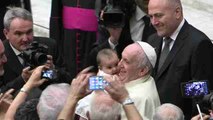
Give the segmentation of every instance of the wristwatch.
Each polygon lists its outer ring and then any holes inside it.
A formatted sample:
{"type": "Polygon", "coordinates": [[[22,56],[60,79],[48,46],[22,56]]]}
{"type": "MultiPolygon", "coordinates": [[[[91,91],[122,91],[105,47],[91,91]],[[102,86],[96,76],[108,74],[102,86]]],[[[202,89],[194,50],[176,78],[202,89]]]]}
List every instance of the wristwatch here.
{"type": "Polygon", "coordinates": [[[122,103],[122,105],[125,105],[134,104],[134,101],[129,97],[127,97],[122,103]]]}

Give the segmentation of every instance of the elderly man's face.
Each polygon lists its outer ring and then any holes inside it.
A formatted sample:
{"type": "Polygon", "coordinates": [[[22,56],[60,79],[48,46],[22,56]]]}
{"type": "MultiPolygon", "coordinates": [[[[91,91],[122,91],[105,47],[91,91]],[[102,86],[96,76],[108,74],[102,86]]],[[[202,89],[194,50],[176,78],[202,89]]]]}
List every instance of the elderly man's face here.
{"type": "Polygon", "coordinates": [[[0,41],[0,76],[3,76],[4,72],[4,70],[3,65],[7,62],[7,58],[4,52],[5,52],[5,49],[3,44],[1,40],[0,41]]]}
{"type": "Polygon", "coordinates": [[[122,53],[122,58],[120,62],[119,63],[120,70],[119,77],[121,81],[125,83],[139,78],[139,74],[141,70],[142,69],[138,67],[139,65],[138,66],[138,61],[137,57],[139,52],[141,49],[139,45],[137,44],[132,44],[128,46],[127,46],[122,53]]]}
{"type": "Polygon", "coordinates": [[[168,0],[150,0],[149,5],[148,4],[149,11],[148,11],[151,21],[152,25],[154,26],[157,31],[157,34],[162,37],[167,37],[171,35],[177,28],[182,19],[182,12],[180,6],[179,7],[175,6],[167,1],[168,0]]]}
{"type": "Polygon", "coordinates": [[[9,29],[4,29],[4,32],[6,37],[10,42],[13,46],[15,48],[20,51],[22,51],[26,49],[32,41],[33,39],[33,22],[28,20],[24,20],[19,18],[14,18],[16,19],[13,19],[10,25],[9,29]]]}

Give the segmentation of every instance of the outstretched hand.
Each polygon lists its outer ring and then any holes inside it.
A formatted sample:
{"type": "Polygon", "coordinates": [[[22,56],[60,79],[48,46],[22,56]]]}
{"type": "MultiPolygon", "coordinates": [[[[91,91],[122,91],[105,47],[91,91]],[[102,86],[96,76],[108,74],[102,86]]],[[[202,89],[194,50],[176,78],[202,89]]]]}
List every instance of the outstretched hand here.
{"type": "Polygon", "coordinates": [[[89,72],[89,71],[91,68],[92,67],[88,67],[86,68],[79,73],[76,78],[72,80],[70,91],[70,96],[74,99],[78,101],[79,100],[92,92],[92,91],[88,89],[89,79],[90,75],[91,76],[95,74],[89,72]]]}
{"type": "MultiPolygon", "coordinates": [[[[190,120],[201,120],[201,118],[199,114],[195,116],[190,120]]],[[[203,120],[209,120],[210,116],[208,115],[202,114],[203,120]]]]}
{"type": "Polygon", "coordinates": [[[10,103],[12,102],[13,96],[12,97],[12,92],[14,92],[14,89],[10,89],[8,90],[3,94],[2,92],[0,95],[0,104],[4,101],[6,101],[10,103]]]}
{"type": "Polygon", "coordinates": [[[129,96],[129,94],[124,85],[119,79],[117,75],[115,75],[111,77],[105,77],[105,79],[109,84],[109,85],[105,87],[105,89],[109,94],[112,98],[113,99],[118,102],[121,103],[129,96]]]}
{"type": "Polygon", "coordinates": [[[13,100],[12,92],[13,94],[14,90],[15,89],[11,89],[7,90],[4,94],[2,92],[0,95],[0,106],[1,110],[5,111],[5,113],[12,102],[13,100]]]}
{"type": "Polygon", "coordinates": [[[27,67],[22,70],[22,74],[21,75],[24,81],[27,82],[27,81],[30,77],[32,73],[34,70],[31,70],[30,67],[27,67]]]}
{"type": "Polygon", "coordinates": [[[43,70],[48,69],[44,66],[40,66],[38,67],[34,70],[26,84],[24,86],[25,89],[31,89],[39,86],[45,82],[46,81],[48,80],[46,79],[41,79],[41,74],[43,70]]]}

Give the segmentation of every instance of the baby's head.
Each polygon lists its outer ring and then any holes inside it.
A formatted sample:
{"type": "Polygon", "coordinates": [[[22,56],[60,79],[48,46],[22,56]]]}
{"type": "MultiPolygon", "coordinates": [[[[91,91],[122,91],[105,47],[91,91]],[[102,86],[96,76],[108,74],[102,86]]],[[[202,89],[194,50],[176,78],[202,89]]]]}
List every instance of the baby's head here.
{"type": "Polygon", "coordinates": [[[112,75],[117,73],[118,71],[118,67],[119,59],[115,50],[111,49],[102,49],[102,50],[98,52],[97,57],[97,62],[99,69],[103,71],[105,73],[112,75]]]}

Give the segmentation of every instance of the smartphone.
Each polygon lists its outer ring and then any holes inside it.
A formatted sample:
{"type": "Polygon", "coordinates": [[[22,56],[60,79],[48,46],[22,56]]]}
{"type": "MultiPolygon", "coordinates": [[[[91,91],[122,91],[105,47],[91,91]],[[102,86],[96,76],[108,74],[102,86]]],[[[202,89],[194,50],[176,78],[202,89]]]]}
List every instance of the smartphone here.
{"type": "Polygon", "coordinates": [[[89,89],[92,90],[104,90],[105,86],[109,85],[107,81],[104,80],[103,76],[91,76],[89,79],[89,89]]]}
{"type": "Polygon", "coordinates": [[[50,69],[48,70],[43,70],[41,74],[41,78],[45,78],[49,80],[52,80],[56,78],[56,72],[54,70],[50,69]]]}
{"type": "Polygon", "coordinates": [[[205,95],[209,94],[208,81],[206,80],[203,80],[199,81],[194,81],[182,83],[181,86],[182,96],[187,98],[191,98],[202,97],[205,95]]]}

